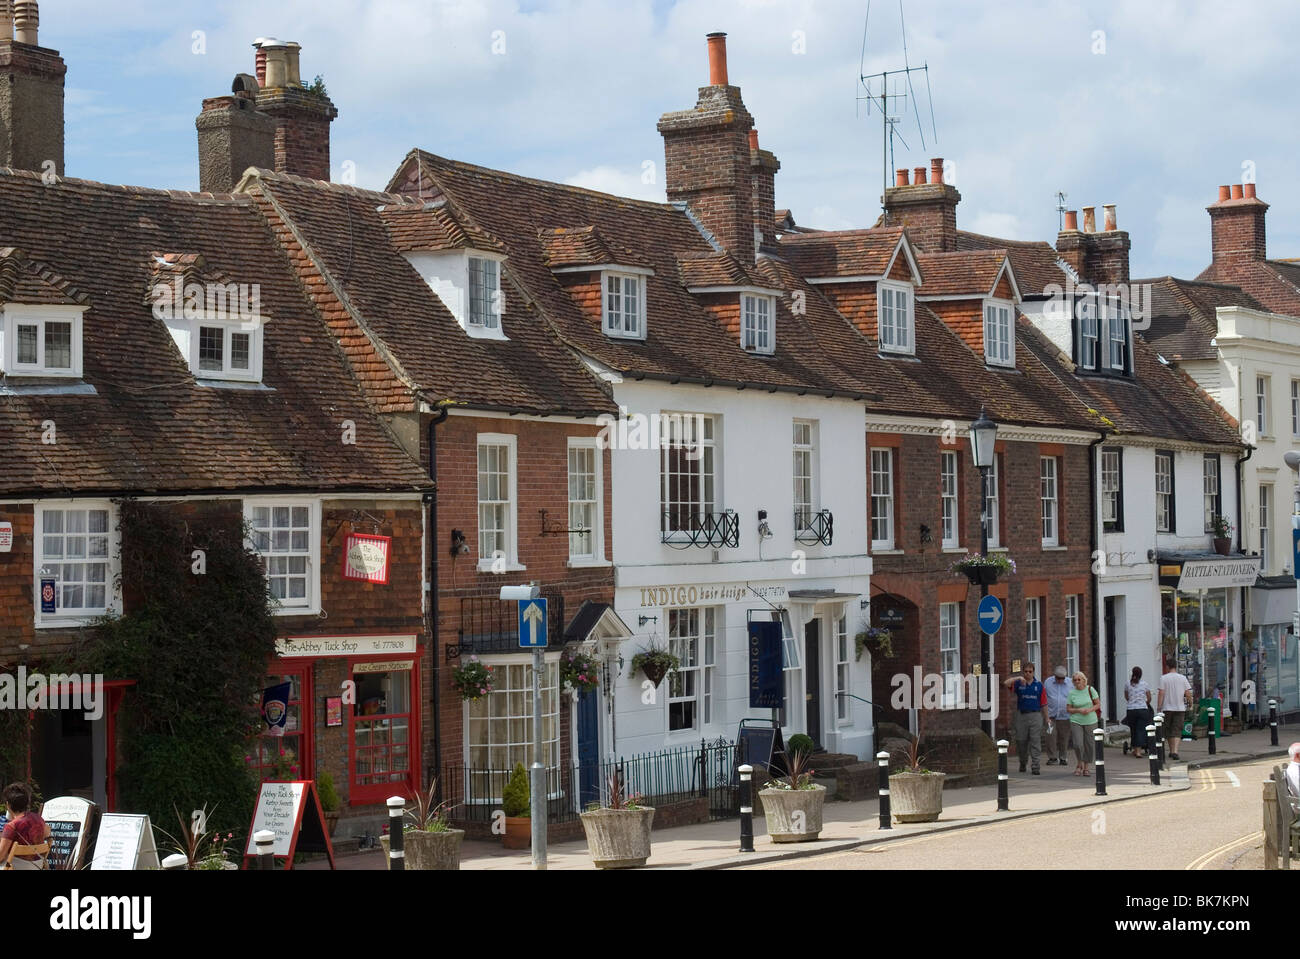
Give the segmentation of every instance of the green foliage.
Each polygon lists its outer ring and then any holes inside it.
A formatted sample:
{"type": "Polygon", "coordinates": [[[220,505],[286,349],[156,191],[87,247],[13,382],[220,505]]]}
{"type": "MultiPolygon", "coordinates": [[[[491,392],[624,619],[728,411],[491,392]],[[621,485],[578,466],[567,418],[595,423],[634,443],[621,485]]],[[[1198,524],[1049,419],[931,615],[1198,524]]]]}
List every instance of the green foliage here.
{"type": "Polygon", "coordinates": [[[341,800],[336,788],[331,774],[327,771],[322,771],[317,780],[317,790],[323,812],[333,812],[339,810],[341,804],[341,800]]]}
{"type": "Polygon", "coordinates": [[[171,822],[175,808],[187,810],[215,805],[220,820],[212,823],[214,829],[247,830],[257,789],[247,771],[244,754],[248,736],[261,728],[257,702],[274,649],[276,631],[262,563],[245,545],[246,534],[238,515],[226,512],[185,513],[167,505],[120,502],[121,590],[130,611],[125,616],[100,620],[71,655],[70,669],[136,680],[119,713],[123,742],[120,773],[121,808],[150,815],[153,823],[171,822]],[[196,571],[194,550],[203,550],[204,572],[196,571]]]}
{"type": "Polygon", "coordinates": [[[893,658],[894,653],[892,641],[892,631],[887,628],[865,625],[855,636],[855,645],[856,651],[855,660],[859,660],[864,650],[870,651],[873,670],[880,665],[880,661],[893,658]]]}
{"type": "Polygon", "coordinates": [[[530,813],[530,791],[527,771],[522,763],[517,762],[505,787],[502,796],[504,814],[510,818],[528,817],[530,813]]]}
{"type": "Polygon", "coordinates": [[[323,100],[328,98],[328,94],[325,82],[322,75],[317,75],[311,84],[304,84],[304,88],[312,95],[323,100]]]}
{"type": "Polygon", "coordinates": [[[0,710],[0,788],[13,782],[26,781],[28,754],[31,732],[30,720],[27,712],[23,710],[0,710]]]}
{"type": "Polygon", "coordinates": [[[787,744],[787,753],[791,755],[798,753],[807,755],[812,753],[815,747],[815,743],[810,737],[805,734],[796,734],[791,736],[787,744]]]}

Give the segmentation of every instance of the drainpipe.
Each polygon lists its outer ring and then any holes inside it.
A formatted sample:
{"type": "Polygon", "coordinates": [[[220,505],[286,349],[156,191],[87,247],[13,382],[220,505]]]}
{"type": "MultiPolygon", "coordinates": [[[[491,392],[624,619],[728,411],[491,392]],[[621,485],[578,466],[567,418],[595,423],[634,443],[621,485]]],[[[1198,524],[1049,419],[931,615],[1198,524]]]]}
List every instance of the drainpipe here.
{"type": "MultiPolygon", "coordinates": [[[[1239,552],[1244,555],[1245,549],[1242,537],[1243,526],[1244,472],[1244,464],[1252,458],[1255,446],[1246,446],[1245,456],[1239,456],[1236,461],[1237,496],[1236,509],[1239,552]]],[[[1244,674],[1244,655],[1241,647],[1240,632],[1235,647],[1232,667],[1233,682],[1229,685],[1240,688],[1241,678],[1244,674]]],[[[1239,600],[1241,612],[1242,629],[1247,628],[1247,587],[1239,587],[1239,600]]],[[[1230,703],[1234,691],[1231,687],[1225,691],[1225,702],[1230,703]]],[[[1276,513],[1276,501],[1273,506],[1276,513]]]]}
{"type": "MultiPolygon", "coordinates": [[[[1094,675],[1097,679],[1098,688],[1102,688],[1100,642],[1104,605],[1100,592],[1101,586],[1096,555],[1100,546],[1100,512],[1097,501],[1098,448],[1114,431],[1103,426],[1096,440],[1089,444],[1089,496],[1091,573],[1094,599],[1094,615],[1092,619],[1092,635],[1091,650],[1094,675]]],[[[1106,705],[1113,709],[1113,702],[1106,705]]]]}
{"type": "Polygon", "coordinates": [[[429,582],[431,594],[429,607],[431,622],[428,630],[433,660],[433,673],[431,677],[434,743],[434,775],[438,781],[436,801],[443,802],[439,662],[439,643],[440,619],[439,558],[441,546],[438,537],[438,501],[436,447],[436,427],[448,418],[448,408],[439,405],[427,425],[428,474],[434,488],[429,500],[430,558],[429,582]]]}

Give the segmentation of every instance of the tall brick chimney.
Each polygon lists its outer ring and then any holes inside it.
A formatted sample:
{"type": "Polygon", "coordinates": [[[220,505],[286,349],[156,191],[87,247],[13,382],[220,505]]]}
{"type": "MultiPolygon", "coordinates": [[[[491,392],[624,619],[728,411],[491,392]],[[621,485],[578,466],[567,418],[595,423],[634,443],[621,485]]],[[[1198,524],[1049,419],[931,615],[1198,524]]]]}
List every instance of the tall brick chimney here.
{"type": "Polygon", "coordinates": [[[1078,211],[1067,211],[1065,227],[1057,236],[1056,251],[1080,276],[1083,281],[1092,284],[1127,284],[1130,278],[1129,263],[1131,244],[1128,232],[1118,229],[1115,204],[1105,204],[1104,209],[1103,231],[1095,231],[1095,207],[1084,207],[1084,230],[1078,229],[1078,211]]]}
{"type": "Polygon", "coordinates": [[[956,250],[956,208],[961,198],[956,188],[944,181],[942,158],[932,158],[928,184],[922,167],[914,183],[907,183],[907,170],[901,171],[895,186],[887,188],[883,197],[884,213],[883,226],[904,226],[915,246],[925,252],[952,252],[956,250]]]}
{"type": "Polygon", "coordinates": [[[0,166],[45,173],[47,162],[53,162],[53,171],[61,177],[64,172],[64,86],[66,66],[57,51],[38,46],[39,12],[36,0],[0,0],[0,166]]]}
{"type": "Polygon", "coordinates": [[[256,166],[323,180],[330,180],[330,125],[339,112],[328,98],[313,93],[301,82],[298,44],[263,38],[253,44],[256,51],[254,67],[256,75],[240,74],[234,78],[231,95],[203,100],[203,111],[196,120],[199,142],[200,190],[217,193],[230,192],[247,168],[256,166]]]}
{"type": "Polygon", "coordinates": [[[780,170],[780,163],[772,152],[760,148],[757,130],[751,129],[749,134],[753,197],[752,211],[755,243],[765,252],[775,253],[778,249],[776,236],[774,183],[775,175],[780,170]]]}
{"type": "Polygon", "coordinates": [[[1269,205],[1256,197],[1256,184],[1245,184],[1245,190],[1239,185],[1219,187],[1219,200],[1206,208],[1211,217],[1212,255],[1214,264],[1264,260],[1266,256],[1265,216],[1269,205]]]}
{"type": "Polygon", "coordinates": [[[757,171],[749,137],[753,122],[741,99],[740,89],[728,84],[725,41],[725,33],[708,34],[710,85],[700,88],[694,109],[665,113],[656,125],[664,140],[666,189],[670,201],[687,203],[690,210],[732,255],[746,264],[755,258],[756,204],[759,190],[766,196],[766,179],[776,172],[775,156],[769,163],[759,155],[757,171]]]}

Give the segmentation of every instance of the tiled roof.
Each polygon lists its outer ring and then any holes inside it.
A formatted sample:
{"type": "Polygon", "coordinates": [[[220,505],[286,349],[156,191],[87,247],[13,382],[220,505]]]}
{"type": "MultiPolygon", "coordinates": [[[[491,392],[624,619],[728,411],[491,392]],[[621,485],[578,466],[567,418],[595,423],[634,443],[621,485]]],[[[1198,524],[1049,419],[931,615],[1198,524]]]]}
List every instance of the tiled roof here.
{"type": "Polygon", "coordinates": [[[629,266],[642,266],[641,259],[637,254],[622,248],[614,249],[594,226],[566,227],[538,230],[538,240],[542,247],[544,260],[551,269],[559,269],[568,267],[612,265],[629,266]]]}
{"type": "Polygon", "coordinates": [[[445,202],[427,204],[403,202],[384,206],[379,209],[380,218],[389,231],[394,249],[400,252],[423,251],[434,252],[446,250],[470,248],[485,251],[499,250],[500,244],[496,239],[460,222],[445,202]]]}
{"type": "Polygon", "coordinates": [[[1133,281],[1135,286],[1149,286],[1151,291],[1149,326],[1141,334],[1160,354],[1173,361],[1184,360],[1215,359],[1218,349],[1210,343],[1217,335],[1216,309],[1221,306],[1235,306],[1264,311],[1263,305],[1237,287],[1214,283],[1181,280],[1167,277],[1133,281]]]}
{"type": "Polygon", "coordinates": [[[916,259],[924,280],[917,292],[918,297],[970,295],[981,298],[990,294],[1009,258],[1005,250],[973,250],[942,253],[918,253],[916,259]]]}
{"type": "Polygon", "coordinates": [[[819,278],[839,276],[882,276],[888,269],[903,232],[902,227],[862,230],[830,231],[802,234],[788,234],[781,237],[780,246],[783,255],[801,275],[810,278],[819,278]]]}
{"type": "Polygon", "coordinates": [[[38,174],[0,170],[0,243],[24,250],[31,269],[75,299],[72,289],[85,291],[89,307],[84,316],[84,379],[94,394],[44,383],[45,394],[34,390],[30,379],[12,376],[0,382],[0,435],[5,436],[5,454],[0,457],[0,488],[6,495],[232,491],[416,490],[429,487],[426,475],[401,449],[370,408],[264,222],[247,199],[109,186],[71,179],[45,186],[38,174]],[[265,315],[263,389],[198,386],[166,327],[152,312],[144,295],[155,275],[159,249],[199,253],[212,271],[258,286],[265,315]],[[57,443],[42,444],[42,422],[55,421],[57,443]],[[355,444],[342,443],[344,420],[355,423],[355,444]]]}
{"type": "Polygon", "coordinates": [[[724,286],[757,286],[761,285],[734,256],[724,251],[712,252],[695,252],[679,254],[677,258],[682,285],[688,288],[724,286]]]}
{"type": "Polygon", "coordinates": [[[90,300],[47,266],[31,261],[23,251],[12,247],[0,248],[0,304],[9,302],[42,305],[86,305],[90,300]]]}
{"type": "Polygon", "coordinates": [[[1213,263],[1198,276],[1197,280],[1237,286],[1264,305],[1266,310],[1289,316],[1300,316],[1300,264],[1290,260],[1253,260],[1235,259],[1213,263]]]}
{"type": "Polygon", "coordinates": [[[1064,286],[1068,274],[1061,264],[1059,255],[1050,243],[1039,241],[1014,241],[958,230],[956,234],[957,250],[1004,250],[1010,258],[1022,295],[1027,297],[1040,294],[1050,285],[1064,286]]]}
{"type": "MultiPolygon", "coordinates": [[[[606,387],[558,341],[515,282],[515,236],[502,277],[504,340],[471,338],[396,247],[379,208],[403,204],[401,197],[261,170],[248,188],[272,201],[264,211],[268,216],[283,217],[301,254],[293,257],[301,281],[310,291],[374,397],[390,408],[410,408],[412,391],[417,390],[429,397],[480,408],[526,413],[592,415],[615,410],[606,387]]],[[[456,218],[466,231],[489,235],[457,209],[456,218]]],[[[534,230],[527,244],[539,263],[541,255],[534,230]]]]}

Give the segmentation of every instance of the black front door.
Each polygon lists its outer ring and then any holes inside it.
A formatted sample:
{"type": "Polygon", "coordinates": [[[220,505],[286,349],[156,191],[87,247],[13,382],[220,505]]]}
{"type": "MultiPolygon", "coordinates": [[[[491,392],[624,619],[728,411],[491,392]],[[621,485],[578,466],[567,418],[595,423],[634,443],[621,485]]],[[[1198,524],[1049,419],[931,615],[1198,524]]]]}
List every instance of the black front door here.
{"type": "Polygon", "coordinates": [[[820,667],[820,620],[814,619],[805,625],[805,672],[806,702],[806,732],[816,745],[821,746],[820,667]]]}
{"type": "Polygon", "coordinates": [[[1107,675],[1105,713],[1113,722],[1117,714],[1117,706],[1115,672],[1116,648],[1116,597],[1105,597],[1104,601],[1105,653],[1105,662],[1107,675]]]}

